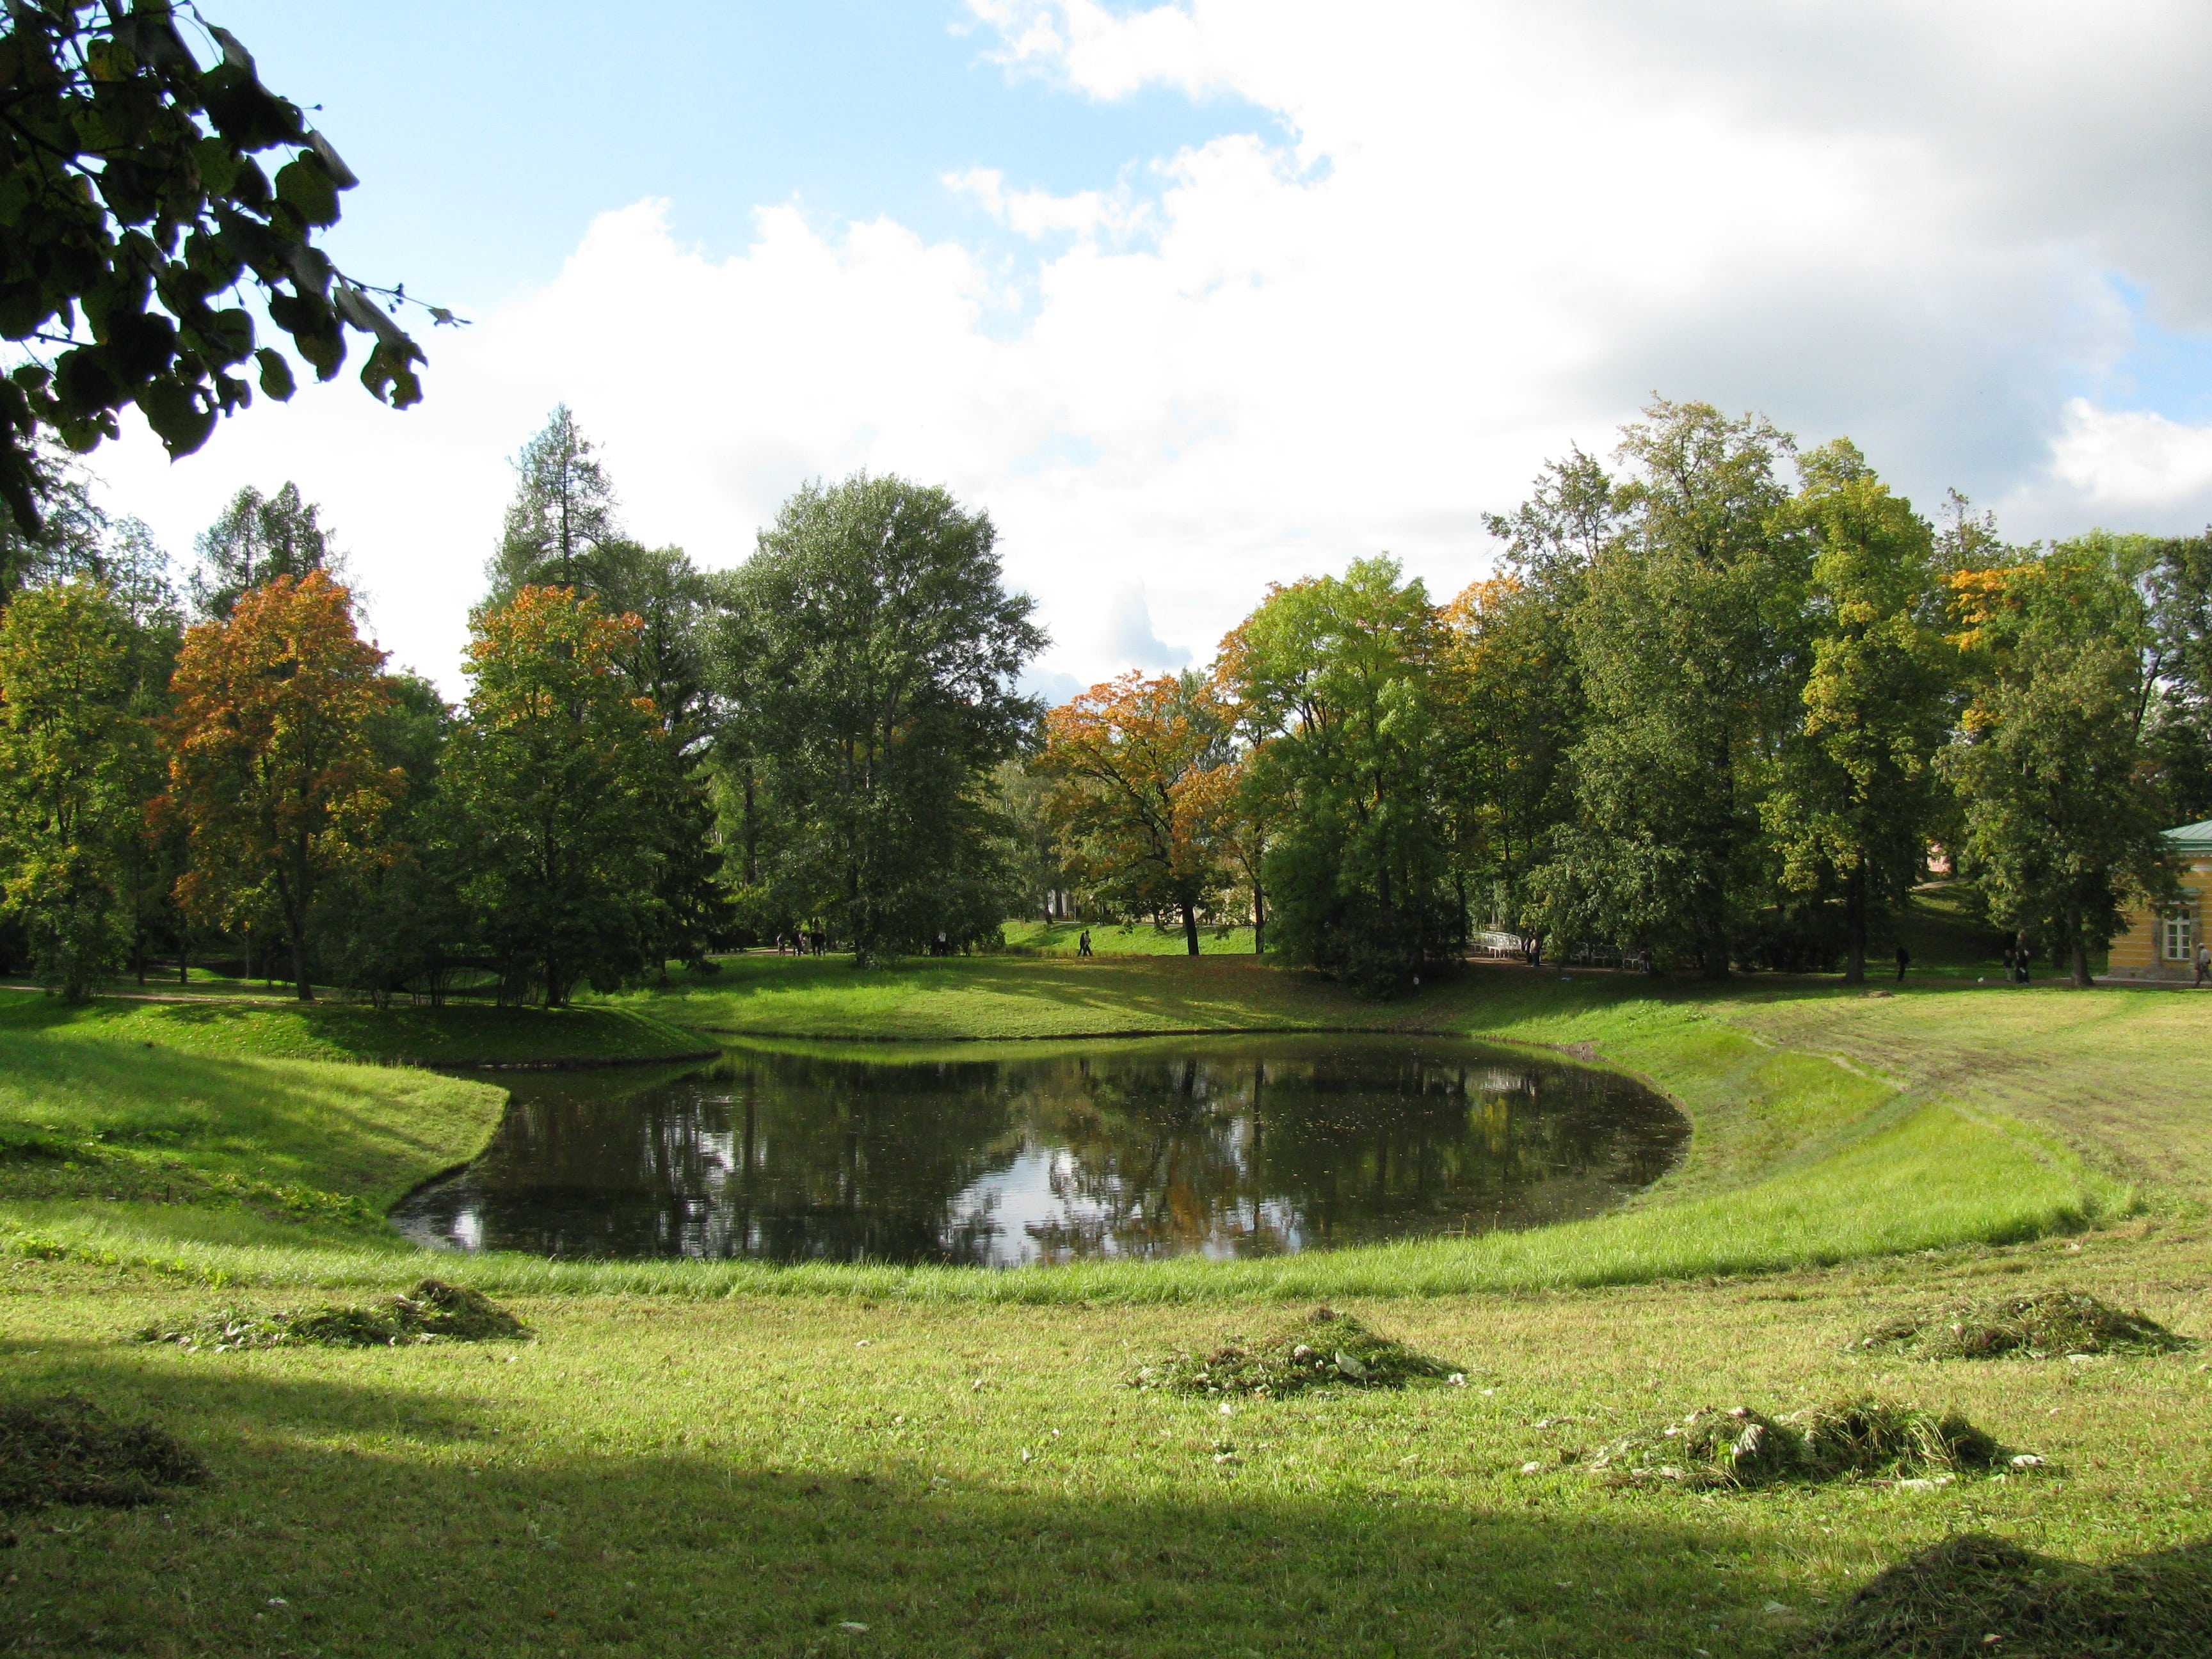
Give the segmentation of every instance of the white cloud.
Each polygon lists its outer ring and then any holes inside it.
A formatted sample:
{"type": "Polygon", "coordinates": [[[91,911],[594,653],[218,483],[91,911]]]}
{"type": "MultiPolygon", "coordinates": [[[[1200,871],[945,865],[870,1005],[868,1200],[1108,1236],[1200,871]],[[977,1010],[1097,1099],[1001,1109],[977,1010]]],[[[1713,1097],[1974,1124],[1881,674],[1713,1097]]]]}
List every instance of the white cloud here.
{"type": "Polygon", "coordinates": [[[2191,3],[1709,5],[1216,0],[1117,12],[1085,0],[969,0],[988,52],[1081,98],[1121,99],[1147,88],[1244,100],[1269,117],[1170,157],[1133,156],[1095,188],[1056,195],[1027,185],[1019,155],[982,156],[945,184],[1027,241],[1028,264],[878,221],[821,226],[789,206],[760,210],[750,244],[727,258],[679,245],[655,202],[598,218],[557,276],[434,346],[423,408],[393,416],[343,384],[228,423],[202,456],[170,471],[136,442],[106,463],[119,496],[180,546],[237,483],[295,477],[340,528],[402,657],[448,676],[511,481],[503,460],[563,398],[604,446],[637,533],[732,563],[799,481],[867,465],[941,482],[994,514],[1012,578],[1035,593],[1057,644],[1040,672],[1091,682],[1179,640],[1200,653],[1276,580],[1387,548],[1446,592],[1484,569],[1480,512],[1516,501],[1538,464],[1576,441],[1599,451],[1650,390],[1763,409],[1812,441],[1844,431],[1927,506],[1951,483],[2007,507],[2009,534],[2057,533],[2104,518],[2185,528],[2208,492],[2203,432],[2097,404],[2133,341],[2124,279],[2170,329],[2212,327],[2212,204],[2192,162],[2212,149],[2212,10],[2191,3]]]}
{"type": "Polygon", "coordinates": [[[2050,482],[2103,514],[2150,518],[2173,528],[2212,520],[2212,427],[2178,423],[2154,412],[2103,410],[2080,398],[2067,404],[2063,428],[2052,439],[2050,482]]]}

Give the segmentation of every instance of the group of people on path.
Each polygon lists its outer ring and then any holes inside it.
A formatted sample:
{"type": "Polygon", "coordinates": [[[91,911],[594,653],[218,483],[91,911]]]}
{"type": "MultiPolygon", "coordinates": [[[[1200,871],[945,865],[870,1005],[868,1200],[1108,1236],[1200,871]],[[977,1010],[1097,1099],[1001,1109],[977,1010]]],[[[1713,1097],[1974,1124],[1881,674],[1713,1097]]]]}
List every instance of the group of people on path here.
{"type": "Polygon", "coordinates": [[[799,929],[788,933],[780,933],[775,935],[775,947],[777,955],[795,954],[801,957],[822,957],[826,955],[830,942],[826,931],[819,927],[811,929],[799,929]]]}

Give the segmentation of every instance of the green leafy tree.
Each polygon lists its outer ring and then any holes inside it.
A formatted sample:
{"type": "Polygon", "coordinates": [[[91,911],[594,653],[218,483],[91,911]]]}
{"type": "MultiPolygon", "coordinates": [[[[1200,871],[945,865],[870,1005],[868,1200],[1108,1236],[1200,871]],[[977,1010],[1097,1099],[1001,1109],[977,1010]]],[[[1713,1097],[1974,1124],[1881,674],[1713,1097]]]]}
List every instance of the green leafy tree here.
{"type": "Polygon", "coordinates": [[[404,673],[387,680],[388,699],[368,720],[366,734],[378,765],[403,780],[398,797],[383,823],[373,855],[352,861],[323,895],[322,934],[343,978],[381,1007],[402,989],[425,985],[435,999],[442,991],[442,974],[466,936],[457,872],[463,836],[455,832],[441,771],[454,724],[453,712],[429,681],[404,673]]]}
{"type": "Polygon", "coordinates": [[[611,986],[641,964],[651,929],[659,833],[652,820],[668,740],[650,701],[637,696],[618,667],[636,629],[634,618],[608,617],[596,601],[565,586],[525,586],[507,602],[478,609],[465,671],[471,682],[463,720],[449,742],[441,778],[465,872],[461,890],[483,936],[507,966],[510,984],[532,983],[548,1006],[563,1006],[580,979],[611,986]]]}
{"type": "Polygon", "coordinates": [[[671,958],[702,964],[712,939],[731,927],[733,915],[721,877],[722,853],[715,840],[717,817],[711,757],[715,714],[707,693],[707,617],[711,589],[708,579],[678,547],[650,548],[618,538],[602,545],[596,564],[601,604],[610,613],[635,621],[618,659],[619,669],[636,693],[650,699],[667,738],[649,820],[660,833],[648,957],[660,972],[671,958]]]}
{"type": "Polygon", "coordinates": [[[939,931],[958,941],[996,928],[1009,886],[1003,827],[988,800],[989,772],[1021,747],[1042,712],[1013,688],[1021,667],[1045,645],[1027,597],[1006,591],[988,515],[963,510],[945,490],[860,474],[834,486],[808,485],[787,502],[751,560],[734,575],[719,661],[743,666],[723,695],[739,707],[749,757],[781,818],[768,875],[789,915],[826,919],[863,965],[886,953],[927,945],[939,931]]]}
{"type": "Polygon", "coordinates": [[[1440,798],[1457,898],[1462,909],[1486,923],[1530,933],[1534,926],[1534,873],[1549,855],[1557,830],[1571,809],[1565,762],[1578,731],[1581,700],[1558,589],[1510,573],[1473,584],[1446,608],[1438,689],[1444,754],[1440,798]]]}
{"type": "Polygon", "coordinates": [[[1613,526],[1582,572],[1569,620],[1571,657],[1589,702],[1586,725],[1571,753],[1577,811],[1537,878],[1549,932],[1688,958],[1710,977],[1722,978],[1775,884],[1759,813],[1778,757],[1802,727],[1808,646],[1804,597],[1809,562],[1806,537],[1779,521],[1788,495],[1775,472],[1790,442],[1759,416],[1728,417],[1708,404],[1657,402],[1624,432],[1620,454],[1628,471],[1613,492],[1613,526]]]}
{"type": "Polygon", "coordinates": [[[1918,872],[1940,802],[1934,757],[1948,732],[1950,648],[1942,639],[1932,531],[1904,499],[1892,495],[1849,441],[1838,440],[1801,459],[1803,483],[1789,517],[1811,537],[1814,556],[1807,595],[1813,634],[1811,664],[1802,694],[1805,743],[1791,745],[1765,813],[1784,850],[1785,883],[1806,890],[1832,877],[1843,886],[1847,936],[1846,983],[1863,982],[1871,913],[1901,902],[1918,872]]]}
{"type": "Polygon", "coordinates": [[[2149,546],[2142,583],[2151,615],[2151,647],[2145,682],[2146,737],[2163,781],[2168,814],[2178,823],[2212,817],[2212,529],[2198,536],[2164,539],[2149,546]]]}
{"type": "Polygon", "coordinates": [[[1345,574],[1277,588],[1224,642],[1217,673],[1254,752],[1249,784],[1258,798],[1282,803],[1264,858],[1277,945],[1289,958],[1321,967],[1373,990],[1389,990],[1460,943],[1465,927],[1451,900],[1438,798],[1442,757],[1435,679],[1443,629],[1421,581],[1404,581],[1396,562],[1382,556],[1354,562],[1345,574]]]}
{"type": "Polygon", "coordinates": [[[2161,838],[2166,811],[2142,738],[2143,680],[2150,623],[2130,569],[2130,550],[2119,538],[2092,535],[2005,568],[1954,573],[1948,582],[1972,692],[1958,735],[1941,759],[1962,801],[1966,844],[1996,922],[2049,942],[2078,987],[2091,984],[2090,957],[2107,947],[2130,905],[2168,898],[2173,882],[2161,838]]]}
{"type": "Polygon", "coordinates": [[[319,507],[303,500],[296,485],[287,481],[272,497],[250,487],[241,489],[197,542],[198,568],[190,577],[189,590],[196,616],[202,621],[226,619],[243,594],[282,575],[298,580],[318,569],[342,580],[341,562],[331,544],[331,531],[320,522],[319,507]]]}
{"type": "Polygon", "coordinates": [[[23,525],[13,513],[0,520],[0,605],[21,588],[65,580],[75,574],[97,574],[95,564],[112,539],[109,520],[92,497],[90,476],[55,440],[42,435],[33,445],[35,521],[23,525]]]}
{"type": "Polygon", "coordinates": [[[83,1000],[100,979],[124,965],[133,938],[135,915],[131,875],[144,802],[159,779],[158,754],[145,718],[132,707],[137,657],[130,615],[106,589],[83,578],[20,595],[0,617],[0,857],[6,869],[0,896],[29,933],[40,976],[70,1001],[83,1000]]]}
{"type": "Polygon", "coordinates": [[[544,427],[526,443],[513,462],[517,478],[515,495],[507,511],[500,545],[487,568],[494,605],[511,598],[526,585],[573,586],[604,600],[602,556],[619,537],[614,489],[592,442],[585,436],[566,404],[556,406],[544,427]]]}
{"type": "Polygon", "coordinates": [[[319,241],[339,217],[339,194],[358,181],[299,107],[262,86],[252,55],[235,36],[167,0],[119,4],[57,0],[10,6],[0,42],[0,172],[7,195],[0,248],[0,337],[24,346],[27,358],[0,382],[0,494],[20,531],[35,532],[47,480],[37,435],[50,431],[79,453],[118,434],[118,411],[134,404],[174,456],[197,450],[220,417],[250,403],[249,359],[265,396],[288,398],[295,380],[286,353],[263,343],[240,289],[251,286],[268,318],[321,380],[333,379],[346,362],[349,330],[372,341],[361,380],[378,399],[401,408],[419,399],[418,347],[392,319],[404,292],[372,289],[337,270],[319,241]]]}

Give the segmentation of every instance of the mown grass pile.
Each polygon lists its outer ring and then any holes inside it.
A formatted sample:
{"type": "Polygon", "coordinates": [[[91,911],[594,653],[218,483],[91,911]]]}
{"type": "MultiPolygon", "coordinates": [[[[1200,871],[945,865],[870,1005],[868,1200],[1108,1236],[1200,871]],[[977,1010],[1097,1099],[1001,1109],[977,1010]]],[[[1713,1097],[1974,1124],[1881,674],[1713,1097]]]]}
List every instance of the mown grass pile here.
{"type": "Polygon", "coordinates": [[[2166,1659],[2205,1652],[2212,1643],[2212,1547],[2203,1542],[2095,1568],[2041,1556],[1994,1536],[1968,1532],[1917,1553],[1880,1573],[1852,1595],[1834,1623],[1812,1644],[1809,1651],[1832,1659],[1956,1659],[1991,1653],[2043,1659],[2166,1659]]]}
{"type": "Polygon", "coordinates": [[[2159,1353],[2190,1350],[2195,1343],[2142,1314],[2121,1310],[2085,1292],[2051,1290],[1964,1304],[1933,1313],[1903,1316],[1878,1326],[1861,1338],[1862,1348],[1893,1347],[1923,1358],[1982,1359],[2010,1357],[2037,1358],[2065,1354],[2159,1353]]]}
{"type": "Polygon", "coordinates": [[[148,1326],[137,1334],[140,1341],[218,1352],[303,1345],[337,1347],[387,1346],[437,1341],[483,1341],[517,1338],[527,1334],[520,1321],[477,1291],[426,1278],[408,1291],[368,1304],[346,1304],[261,1313],[228,1308],[181,1327],[148,1326]]]}
{"type": "Polygon", "coordinates": [[[1180,1350],[1135,1370],[1128,1379],[1132,1386],[1183,1394],[1279,1397],[1321,1388],[1396,1389],[1415,1381],[1464,1379],[1455,1367],[1373,1331],[1355,1317],[1323,1305],[1292,1324],[1257,1341],[1232,1338],[1206,1352],[1180,1350]]]}
{"type": "MultiPolygon", "coordinates": [[[[2000,1467],[2006,1453],[1995,1438],[1956,1413],[1936,1414],[1910,1405],[1870,1398],[1850,1398],[1777,1417],[1742,1406],[1723,1410],[1699,1409],[1680,1421],[1610,1441],[1593,1454],[1589,1468],[1612,1486],[1662,1482],[1693,1490],[1751,1489],[1789,1482],[1816,1482],[1845,1479],[1939,1479],[2000,1467]]],[[[2040,1461],[2022,1454],[2026,1468],[2040,1461]]]]}
{"type": "Polygon", "coordinates": [[[167,1488],[201,1483],[208,1475],[204,1464],[178,1439],[150,1424],[118,1421],[79,1395],[63,1395],[0,1405],[0,1516],[64,1504],[125,1508],[160,1500],[167,1488]]]}

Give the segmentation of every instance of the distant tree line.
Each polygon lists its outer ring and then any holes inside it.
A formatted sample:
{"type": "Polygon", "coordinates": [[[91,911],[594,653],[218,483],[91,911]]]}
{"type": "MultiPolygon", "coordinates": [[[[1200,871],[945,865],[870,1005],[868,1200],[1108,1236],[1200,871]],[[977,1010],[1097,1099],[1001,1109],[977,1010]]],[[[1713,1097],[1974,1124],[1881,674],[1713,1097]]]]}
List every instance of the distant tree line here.
{"type": "Polygon", "coordinates": [[[368,641],[333,533],[295,488],[241,492],[201,538],[181,591],[143,526],[107,518],[62,459],[48,457],[35,520],[0,527],[0,953],[75,997],[115,973],[203,962],[380,999],[471,993],[554,1004],[750,944],[821,936],[859,962],[994,945],[1011,914],[1155,920],[1198,951],[1202,928],[1249,923],[1255,947],[1385,992],[1462,954],[1478,933],[1717,976],[1743,968],[1832,969],[1855,980],[1936,850],[1974,877],[1990,920],[2085,976],[2126,905],[2170,891],[2158,831],[2212,811],[2212,539],[2104,535],[2014,546],[1959,497],[1931,524],[1841,440],[1803,454],[1762,419],[1662,402],[1624,431],[1611,466],[1577,451],[1545,468],[1527,502],[1490,522],[1506,554],[1497,571],[1442,605],[1386,556],[1272,588],[1202,671],[1110,679],[1049,710],[1017,688],[1046,639],[1000,568],[991,521],[938,489],[866,475],[799,489],[738,568],[714,573],[629,536],[603,459],[564,407],[526,446],[471,629],[458,706],[368,641]]]}
{"type": "Polygon", "coordinates": [[[1955,495],[1939,524],[1918,515],[1845,440],[1803,453],[1763,419],[1660,402],[1622,433],[1613,468],[1579,451],[1547,466],[1526,502],[1489,523],[1507,551],[1499,570],[1441,605],[1386,557],[1273,589],[1203,672],[1104,683],[1051,713],[1028,783],[1032,893],[1071,890],[1098,911],[1179,919],[1195,952],[1200,918],[1248,917],[1285,956],[1381,988],[1401,984],[1491,929],[1560,956],[1577,948],[1719,978],[1739,968],[1831,969],[1862,980],[1869,951],[1936,853],[1973,875],[1991,924],[2064,964],[2081,983],[2130,904],[2171,891],[2159,831],[2212,811],[2212,535],[2166,540],[2097,533],[2043,546],[2011,545],[1955,495]]]}
{"type": "Polygon", "coordinates": [[[459,707],[368,642],[329,528],[295,488],[240,493],[203,537],[181,594],[142,526],[109,522],[64,465],[34,531],[0,531],[0,866],[6,872],[0,952],[77,997],[113,972],[199,959],[289,979],[303,999],[331,983],[378,1000],[471,989],[559,1006],[582,983],[606,988],[683,963],[708,971],[714,949],[810,931],[861,960],[994,939],[1014,884],[992,772],[1024,748],[1042,711],[1012,686],[1044,639],[1001,580],[990,522],[937,489],[866,476],[800,491],[741,568],[715,574],[627,536],[605,466],[564,407],[516,458],[516,489],[471,625],[459,707]]]}

